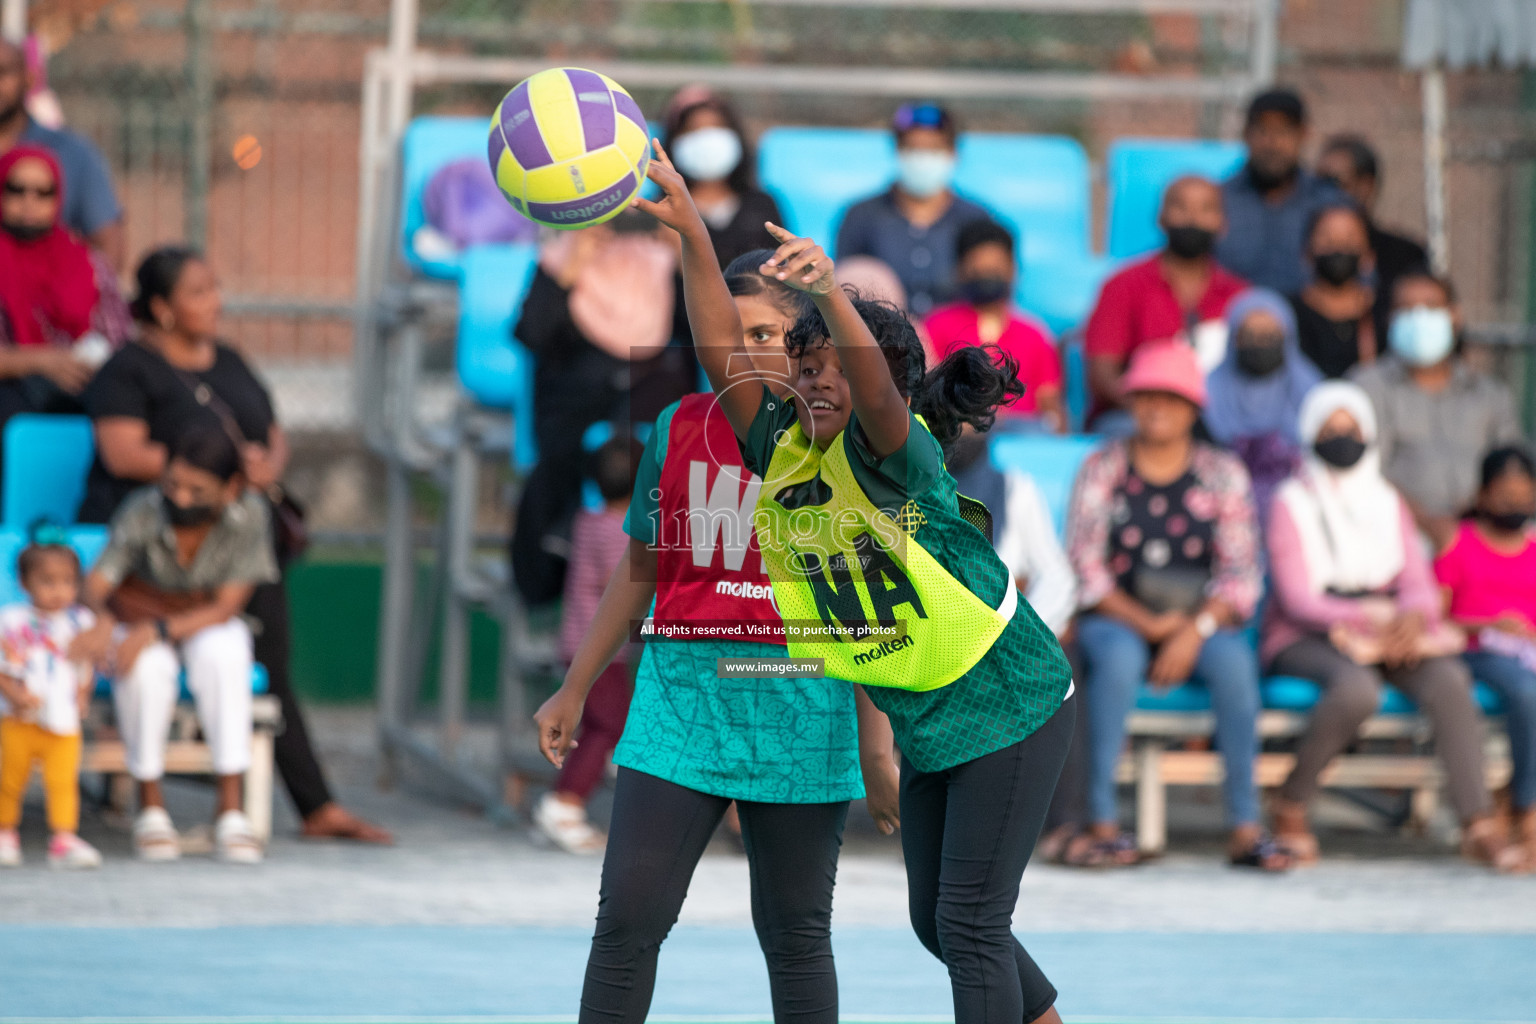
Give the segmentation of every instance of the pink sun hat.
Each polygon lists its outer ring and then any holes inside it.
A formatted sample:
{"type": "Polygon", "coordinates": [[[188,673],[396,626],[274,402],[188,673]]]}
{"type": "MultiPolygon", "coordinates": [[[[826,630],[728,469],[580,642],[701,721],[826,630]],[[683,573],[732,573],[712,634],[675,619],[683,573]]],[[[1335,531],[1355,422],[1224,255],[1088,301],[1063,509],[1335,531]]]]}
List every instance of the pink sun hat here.
{"type": "Polygon", "coordinates": [[[1207,398],[1205,379],[1192,346],[1176,341],[1163,341],[1142,346],[1133,353],[1129,366],[1121,380],[1121,391],[1127,395],[1138,392],[1166,392],[1182,397],[1198,407],[1204,408],[1207,398]]]}

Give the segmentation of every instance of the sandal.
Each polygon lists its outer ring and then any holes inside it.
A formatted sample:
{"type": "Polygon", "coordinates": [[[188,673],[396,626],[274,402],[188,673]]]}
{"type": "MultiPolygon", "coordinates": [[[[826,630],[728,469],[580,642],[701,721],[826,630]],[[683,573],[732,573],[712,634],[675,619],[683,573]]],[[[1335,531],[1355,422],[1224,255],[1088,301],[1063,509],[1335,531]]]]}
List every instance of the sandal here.
{"type": "Polygon", "coordinates": [[[1283,873],[1295,866],[1295,855],[1268,833],[1260,833],[1245,849],[1238,853],[1229,853],[1229,862],[1232,866],[1251,868],[1270,873],[1283,873]]]}
{"type": "Polygon", "coordinates": [[[1036,856],[1045,862],[1059,865],[1065,863],[1066,854],[1073,841],[1083,834],[1078,826],[1069,824],[1057,827],[1043,836],[1037,845],[1036,856]]]}
{"type": "Polygon", "coordinates": [[[1271,816],[1274,824],[1273,843],[1290,857],[1292,867],[1314,866],[1320,860],[1320,848],[1317,838],[1309,827],[1306,805],[1277,798],[1271,803],[1271,816]]]}
{"type": "Polygon", "coordinates": [[[132,840],[137,859],[149,862],[167,862],[177,860],[181,856],[180,840],[168,812],[162,807],[150,806],[142,809],[135,819],[132,829],[132,840]]]}
{"type": "Polygon", "coordinates": [[[1461,855],[1472,862],[1490,867],[1496,872],[1502,874],[1526,874],[1534,870],[1528,852],[1523,845],[1508,841],[1498,819],[1490,814],[1470,822],[1465,828],[1461,844],[1461,855]]]}
{"type": "Polygon", "coordinates": [[[214,833],[216,855],[218,859],[227,863],[248,864],[260,863],[264,857],[263,847],[246,815],[240,810],[230,810],[220,814],[215,824],[214,833]]]}
{"type": "Polygon", "coordinates": [[[1096,838],[1089,833],[1080,833],[1068,842],[1062,854],[1061,863],[1066,866],[1090,869],[1100,869],[1135,866],[1144,859],[1137,847],[1134,838],[1122,832],[1118,832],[1112,837],[1096,838]]]}

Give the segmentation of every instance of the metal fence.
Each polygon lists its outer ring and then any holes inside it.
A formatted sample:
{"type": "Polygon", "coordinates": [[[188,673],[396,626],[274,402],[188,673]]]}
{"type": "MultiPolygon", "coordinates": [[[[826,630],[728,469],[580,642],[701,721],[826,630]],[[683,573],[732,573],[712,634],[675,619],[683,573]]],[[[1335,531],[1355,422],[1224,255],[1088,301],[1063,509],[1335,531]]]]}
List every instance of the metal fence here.
{"type": "MultiPolygon", "coordinates": [[[[1119,135],[1233,135],[1252,68],[1274,62],[1280,79],[1301,87],[1315,110],[1316,134],[1361,130],[1380,147],[1387,172],[1380,218],[1417,234],[1424,230],[1418,77],[1398,68],[1402,0],[1289,0],[1282,5],[1277,39],[1254,19],[1266,0],[422,0],[420,47],[446,57],[494,57],[538,63],[598,61],[635,68],[632,90],[653,117],[662,110],[679,64],[702,68],[732,96],[755,129],[778,123],[882,124],[897,98],[938,94],[972,128],[1073,134],[1098,158],[1119,135]]],[[[351,366],[359,181],[360,88],[366,52],[386,40],[389,0],[33,0],[30,23],[51,41],[50,78],[72,126],[96,140],[108,158],[125,204],[130,257],[162,242],[186,239],[206,245],[228,294],[227,331],[272,380],[283,416],[300,439],[320,526],[370,532],[379,522],[356,432],[360,395],[351,366]]],[[[1449,75],[1449,263],[1478,336],[1515,340],[1532,317],[1536,91],[1530,74],[1481,72],[1449,75]]],[[[488,112],[509,83],[457,82],[449,73],[416,93],[416,112],[488,112]]],[[[1534,373],[1517,359],[1507,372],[1521,378],[1534,373]]]]}

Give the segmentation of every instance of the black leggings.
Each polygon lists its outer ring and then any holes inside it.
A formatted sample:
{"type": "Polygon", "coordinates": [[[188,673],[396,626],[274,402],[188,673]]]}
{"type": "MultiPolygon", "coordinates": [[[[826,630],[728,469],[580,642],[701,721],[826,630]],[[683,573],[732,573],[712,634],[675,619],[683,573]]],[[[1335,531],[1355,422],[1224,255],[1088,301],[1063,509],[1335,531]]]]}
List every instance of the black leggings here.
{"type": "Polygon", "coordinates": [[[901,832],[909,885],[909,909],[914,930],[925,947],[947,965],[952,985],[956,1024],[1015,1024],[1034,1020],[1053,1007],[1057,992],[1010,930],[1022,876],[1038,837],[1072,738],[1076,698],[1071,696],[1037,732],[1011,746],[943,771],[924,773],[903,761],[900,792],[901,832]]]}
{"type": "MultiPolygon", "coordinates": [[[[640,1024],[646,1019],[653,994],[659,948],[678,917],[694,869],[731,802],[631,769],[619,768],[602,878],[598,915],[581,1001],[580,1024],[640,1024]]],[[[812,805],[737,802],[749,867],[753,920],[768,968],[776,1024],[836,1024],[838,1017],[837,983],[830,937],[832,894],[848,801],[812,805]]]]}

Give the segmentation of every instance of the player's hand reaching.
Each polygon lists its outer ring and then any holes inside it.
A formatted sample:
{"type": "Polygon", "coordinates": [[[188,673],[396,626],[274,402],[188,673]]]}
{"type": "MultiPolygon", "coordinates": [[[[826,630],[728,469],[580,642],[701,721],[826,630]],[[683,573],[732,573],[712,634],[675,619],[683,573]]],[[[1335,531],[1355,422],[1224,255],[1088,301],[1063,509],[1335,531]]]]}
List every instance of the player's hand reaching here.
{"type": "Polygon", "coordinates": [[[686,237],[691,232],[703,228],[703,223],[682,176],[674,167],[659,140],[652,139],[653,156],[648,166],[647,177],[659,187],[662,194],[659,199],[648,199],[638,194],[630,201],[632,207],[654,216],[657,220],[686,237]]]}
{"type": "Polygon", "coordinates": [[[765,222],[765,227],[779,245],[773,256],[760,267],[761,273],[781,281],[789,287],[806,292],[814,296],[829,295],[836,286],[833,261],[813,240],[796,236],[784,228],[771,222],[765,222]]]}

